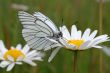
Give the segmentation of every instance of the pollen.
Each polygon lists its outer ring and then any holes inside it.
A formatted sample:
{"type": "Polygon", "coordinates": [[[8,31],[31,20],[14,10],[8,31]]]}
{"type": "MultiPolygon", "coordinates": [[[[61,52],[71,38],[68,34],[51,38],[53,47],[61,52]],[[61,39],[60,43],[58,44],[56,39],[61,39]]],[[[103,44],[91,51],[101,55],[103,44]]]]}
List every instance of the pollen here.
{"type": "Polygon", "coordinates": [[[74,45],[78,47],[79,48],[84,42],[84,40],[68,40],[68,44],[74,45]]]}
{"type": "Polygon", "coordinates": [[[7,60],[8,60],[8,56],[10,56],[14,58],[14,61],[16,61],[16,59],[20,56],[25,57],[25,55],[19,50],[15,49],[11,49],[7,51],[4,55],[4,59],[7,60]]]}

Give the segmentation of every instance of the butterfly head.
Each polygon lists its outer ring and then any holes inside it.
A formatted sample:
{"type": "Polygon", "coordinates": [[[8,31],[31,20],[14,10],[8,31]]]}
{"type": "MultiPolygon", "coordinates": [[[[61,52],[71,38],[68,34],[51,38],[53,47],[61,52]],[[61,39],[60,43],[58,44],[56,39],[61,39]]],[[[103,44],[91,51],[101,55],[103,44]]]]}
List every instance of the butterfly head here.
{"type": "Polygon", "coordinates": [[[57,36],[57,38],[59,38],[63,36],[62,32],[60,31],[57,36]]]}

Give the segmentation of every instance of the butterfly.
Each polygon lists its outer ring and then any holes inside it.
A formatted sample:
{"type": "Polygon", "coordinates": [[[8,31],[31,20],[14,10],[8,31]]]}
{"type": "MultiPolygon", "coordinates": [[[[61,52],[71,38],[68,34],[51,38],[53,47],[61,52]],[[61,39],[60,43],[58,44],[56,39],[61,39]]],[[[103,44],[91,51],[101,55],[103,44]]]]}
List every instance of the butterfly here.
{"type": "Polygon", "coordinates": [[[45,51],[55,47],[57,48],[52,52],[51,56],[50,56],[48,61],[51,61],[56,54],[62,46],[63,45],[60,41],[60,40],[62,37],[62,32],[58,30],[58,29],[52,21],[46,16],[39,12],[36,12],[33,14],[32,15],[28,13],[23,11],[19,11],[18,13],[19,19],[20,20],[22,25],[23,25],[22,35],[25,40],[29,46],[33,49],[40,50],[40,51],[43,50],[45,51]]]}

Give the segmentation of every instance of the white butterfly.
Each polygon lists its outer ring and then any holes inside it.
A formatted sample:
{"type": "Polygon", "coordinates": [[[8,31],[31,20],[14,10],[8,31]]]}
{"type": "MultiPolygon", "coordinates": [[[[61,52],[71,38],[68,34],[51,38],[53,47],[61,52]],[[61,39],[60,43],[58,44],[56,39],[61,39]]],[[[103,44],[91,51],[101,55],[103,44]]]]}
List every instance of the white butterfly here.
{"type": "Polygon", "coordinates": [[[28,13],[23,11],[19,11],[18,16],[19,14],[19,18],[21,22],[22,25],[23,23],[23,27],[22,34],[25,40],[30,47],[37,50],[41,50],[40,51],[42,50],[46,51],[44,50],[48,50],[52,48],[56,47],[56,48],[52,53],[48,61],[51,61],[56,54],[62,46],[62,43],[60,42],[60,38],[62,38],[62,32],[58,31],[58,30],[54,23],[47,17],[41,13],[40,12],[36,12],[32,15],[28,13]]]}

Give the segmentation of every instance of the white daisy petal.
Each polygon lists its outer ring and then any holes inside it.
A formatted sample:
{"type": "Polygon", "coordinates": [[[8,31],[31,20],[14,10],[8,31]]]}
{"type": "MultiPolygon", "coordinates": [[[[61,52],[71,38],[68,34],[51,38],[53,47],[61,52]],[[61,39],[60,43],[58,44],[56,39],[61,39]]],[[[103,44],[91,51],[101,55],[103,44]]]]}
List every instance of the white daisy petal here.
{"type": "Polygon", "coordinates": [[[76,50],[77,49],[75,45],[67,45],[67,47],[65,48],[72,50],[76,50]]]}
{"type": "Polygon", "coordinates": [[[31,60],[43,61],[44,60],[40,57],[35,57],[31,58],[31,60]]]}
{"type": "Polygon", "coordinates": [[[28,54],[27,52],[27,56],[29,56],[37,52],[35,51],[37,50],[34,50],[30,51],[28,54]]]}
{"type": "Polygon", "coordinates": [[[64,45],[58,46],[61,47],[67,47],[68,45],[67,41],[68,42],[69,41],[64,38],[60,38],[59,41],[64,45]]]}
{"type": "Polygon", "coordinates": [[[87,28],[82,36],[82,40],[83,38],[86,42],[88,40],[90,33],[91,30],[88,28],[88,30],[87,28]]]}
{"type": "Polygon", "coordinates": [[[4,68],[10,64],[10,62],[8,61],[3,61],[0,63],[0,67],[4,68]]]}
{"type": "Polygon", "coordinates": [[[93,39],[90,44],[91,45],[93,46],[103,42],[107,41],[108,38],[107,35],[103,35],[99,36],[93,39]]]}
{"type": "Polygon", "coordinates": [[[57,47],[52,53],[48,60],[48,62],[51,62],[52,60],[56,55],[60,49],[62,47],[57,47]]]}
{"type": "Polygon", "coordinates": [[[3,55],[7,50],[4,45],[3,41],[1,39],[0,42],[0,50],[3,55]]]}
{"type": "Polygon", "coordinates": [[[107,38],[108,40],[107,35],[102,35],[100,36],[99,36],[95,38],[92,40],[91,41],[91,42],[88,47],[88,48],[96,45],[107,40],[107,38]]]}
{"type": "Polygon", "coordinates": [[[12,56],[8,55],[8,60],[14,62],[14,58],[12,56]]]}
{"type": "Polygon", "coordinates": [[[77,29],[75,25],[72,25],[71,32],[71,39],[76,39],[77,37],[77,29]]]}
{"type": "Polygon", "coordinates": [[[59,27],[59,29],[62,33],[63,31],[62,27],[59,27]]]}
{"type": "Polygon", "coordinates": [[[14,62],[17,64],[21,65],[23,63],[21,62],[14,62]]]}
{"type": "Polygon", "coordinates": [[[22,61],[24,57],[23,56],[19,56],[16,60],[17,61],[22,61]]]}
{"type": "Polygon", "coordinates": [[[70,37],[70,34],[66,26],[63,26],[62,29],[63,33],[62,31],[63,35],[63,37],[67,39],[71,38],[70,37]]]}
{"type": "Polygon", "coordinates": [[[13,70],[12,69],[15,65],[15,63],[10,64],[7,68],[7,71],[13,70]]]}
{"type": "Polygon", "coordinates": [[[102,35],[97,37],[93,39],[94,41],[98,39],[102,39],[107,37],[109,35],[104,34],[106,35],[102,35]]]}
{"type": "Polygon", "coordinates": [[[89,37],[89,40],[93,40],[97,33],[97,30],[96,30],[94,31],[93,31],[89,37]]]}
{"type": "Polygon", "coordinates": [[[77,39],[81,39],[82,32],[80,31],[76,32],[79,33],[77,35],[77,39]]]}
{"type": "Polygon", "coordinates": [[[25,45],[22,51],[24,54],[27,54],[30,49],[31,48],[27,45],[25,45]]]}
{"type": "Polygon", "coordinates": [[[4,60],[3,55],[0,51],[0,60],[4,60]]]}
{"type": "Polygon", "coordinates": [[[36,66],[37,64],[28,59],[24,59],[23,61],[33,66],[36,66]]]}
{"type": "Polygon", "coordinates": [[[19,44],[16,46],[16,49],[21,50],[22,46],[23,45],[19,44]]]}
{"type": "Polygon", "coordinates": [[[33,53],[33,54],[26,56],[30,58],[33,57],[34,57],[38,55],[38,53],[33,53]]]}
{"type": "Polygon", "coordinates": [[[11,48],[11,49],[15,49],[12,45],[11,48]]]}
{"type": "Polygon", "coordinates": [[[87,49],[87,47],[90,43],[92,41],[87,41],[81,45],[80,48],[81,50],[86,49],[87,49]]]}
{"type": "Polygon", "coordinates": [[[101,43],[108,41],[107,39],[100,39],[100,40],[92,44],[94,46],[101,43]]]}
{"type": "Polygon", "coordinates": [[[94,45],[96,46],[92,46],[92,47],[97,48],[104,48],[102,46],[94,45]]]}

